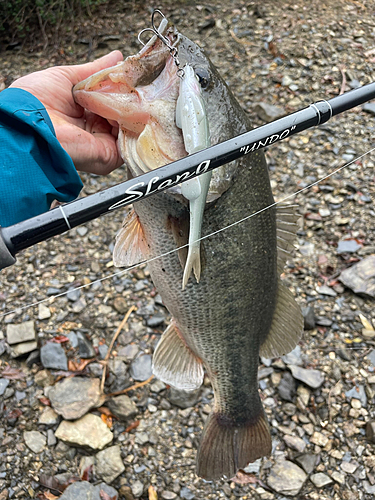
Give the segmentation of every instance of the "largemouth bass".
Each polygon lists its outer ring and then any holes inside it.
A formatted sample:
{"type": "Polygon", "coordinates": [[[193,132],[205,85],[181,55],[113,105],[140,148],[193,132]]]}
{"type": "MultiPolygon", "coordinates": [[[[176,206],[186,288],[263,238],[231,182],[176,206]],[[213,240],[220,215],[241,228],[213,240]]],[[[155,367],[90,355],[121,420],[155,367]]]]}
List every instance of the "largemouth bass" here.
{"type": "MultiPolygon", "coordinates": [[[[250,462],[271,453],[271,436],[258,390],[257,374],[259,354],[268,358],[282,355],[293,349],[300,338],[303,322],[300,310],[289,290],[281,284],[279,276],[285,263],[297,226],[293,209],[287,206],[272,207],[224,232],[216,232],[233,223],[274,203],[264,153],[256,152],[213,171],[202,221],[202,235],[213,234],[201,242],[202,265],[199,282],[191,275],[183,291],[181,286],[187,254],[186,248],[172,254],[164,255],[189,241],[189,203],[178,186],[136,203],[117,237],[114,258],[116,264],[131,265],[140,260],[164,254],[161,258],[148,263],[152,280],[173,318],[154,352],[153,367],[155,375],[168,384],[180,389],[193,390],[202,385],[205,368],[211,381],[215,396],[213,411],[206,421],[197,458],[197,475],[207,479],[230,478],[250,462]]],[[[165,42],[154,36],[139,53],[116,66],[93,75],[74,88],[75,100],[87,109],[120,124],[119,143],[122,155],[132,177],[187,155],[181,130],[176,125],[176,109],[180,86],[176,65],[165,42]]],[[[162,23],[160,29],[171,44],[177,47],[181,67],[187,64],[192,67],[199,82],[208,120],[212,145],[251,129],[251,123],[214,67],[202,50],[189,39],[162,23]]]]}

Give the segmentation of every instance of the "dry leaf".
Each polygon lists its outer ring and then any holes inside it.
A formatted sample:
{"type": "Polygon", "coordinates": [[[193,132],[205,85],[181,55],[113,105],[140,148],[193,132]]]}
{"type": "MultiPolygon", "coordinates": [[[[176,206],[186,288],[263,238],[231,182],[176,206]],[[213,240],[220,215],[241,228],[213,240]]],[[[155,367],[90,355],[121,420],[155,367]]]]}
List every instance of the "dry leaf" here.
{"type": "Polygon", "coordinates": [[[55,495],[50,492],[46,491],[48,492],[44,492],[44,496],[46,499],[47,500],[55,500],[59,498],[59,497],[55,495]]]}
{"type": "Polygon", "coordinates": [[[8,379],[14,380],[18,380],[26,377],[26,376],[21,370],[17,368],[13,368],[9,365],[7,365],[5,369],[2,371],[1,376],[8,379]]]}
{"type": "Polygon", "coordinates": [[[116,500],[117,495],[113,496],[114,497],[108,496],[110,495],[103,490],[100,490],[100,494],[99,492],[100,498],[102,500],[116,500]]]}
{"type": "Polygon", "coordinates": [[[359,317],[362,323],[362,324],[366,330],[370,330],[374,331],[374,329],[371,323],[364,315],[360,314],[359,313],[359,317]]]}
{"type": "Polygon", "coordinates": [[[58,335],[51,339],[49,342],[56,343],[64,343],[69,341],[69,338],[67,336],[63,335],[58,335]]]}
{"type": "Polygon", "coordinates": [[[93,470],[93,465],[89,465],[87,468],[85,468],[83,472],[81,477],[82,481],[86,481],[90,482],[91,478],[92,480],[93,470]]]}
{"type": "Polygon", "coordinates": [[[110,416],[105,415],[107,414],[102,413],[101,416],[102,421],[107,425],[107,427],[111,428],[112,426],[112,417],[110,416]]]}
{"type": "Polygon", "coordinates": [[[156,491],[154,487],[151,484],[148,489],[149,500],[158,500],[158,496],[156,491]]]}
{"type": "Polygon", "coordinates": [[[129,425],[125,430],[125,432],[130,432],[130,431],[135,429],[139,426],[140,422],[140,420],[138,420],[134,422],[129,425]]]}

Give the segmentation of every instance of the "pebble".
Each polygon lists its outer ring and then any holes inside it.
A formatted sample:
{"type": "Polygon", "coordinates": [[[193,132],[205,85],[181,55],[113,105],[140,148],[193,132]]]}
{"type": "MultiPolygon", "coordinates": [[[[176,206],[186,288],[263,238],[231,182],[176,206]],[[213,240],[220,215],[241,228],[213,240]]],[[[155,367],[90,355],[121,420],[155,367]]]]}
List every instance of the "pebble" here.
{"type": "MultiPolygon", "coordinates": [[[[314,308],[310,306],[306,307],[302,307],[302,312],[304,319],[304,330],[313,330],[315,327],[315,319],[314,308]]],[[[299,363],[295,363],[293,364],[297,364],[299,363]]]]}
{"type": "Polygon", "coordinates": [[[128,302],[127,302],[125,298],[121,297],[116,297],[113,304],[115,309],[121,314],[125,314],[129,308],[128,302]]]}
{"type": "Polygon", "coordinates": [[[370,495],[375,495],[375,484],[373,485],[371,485],[368,481],[364,481],[363,483],[363,487],[366,493],[370,495]]]}
{"type": "Polygon", "coordinates": [[[134,496],[134,497],[138,498],[141,497],[142,493],[143,493],[144,487],[141,481],[137,480],[131,485],[131,489],[134,496]]]}
{"type": "Polygon", "coordinates": [[[352,239],[349,239],[345,240],[340,240],[338,243],[337,252],[338,254],[347,253],[352,253],[356,252],[363,247],[361,246],[363,245],[358,244],[356,240],[352,239]]]}
{"type": "Polygon", "coordinates": [[[198,400],[199,390],[193,391],[189,391],[179,390],[171,387],[168,392],[168,398],[169,402],[183,409],[189,408],[194,406],[198,400]]]}
{"type": "Polygon", "coordinates": [[[48,394],[53,408],[58,414],[62,415],[64,419],[70,420],[74,420],[79,418],[86,414],[91,408],[98,407],[102,404],[104,398],[100,390],[100,380],[97,378],[91,378],[74,377],[67,378],[56,384],[51,388],[48,394]]]}
{"type": "Polygon", "coordinates": [[[269,122],[280,118],[286,114],[285,110],[283,108],[262,102],[258,102],[253,105],[253,109],[260,119],[266,122],[269,122]]]}
{"type": "Polygon", "coordinates": [[[187,487],[182,487],[179,494],[181,498],[181,499],[188,500],[194,500],[195,498],[195,494],[187,487]]]}
{"type": "Polygon", "coordinates": [[[305,242],[304,244],[299,246],[299,250],[302,255],[306,256],[310,256],[314,254],[315,250],[315,244],[310,242],[305,242]]]}
{"type": "Polygon", "coordinates": [[[78,332],[77,335],[79,354],[80,357],[84,359],[88,359],[92,358],[96,356],[96,354],[95,350],[90,342],[87,338],[82,332],[78,332]]]}
{"type": "Polygon", "coordinates": [[[121,456],[120,446],[116,445],[107,448],[101,451],[96,454],[96,474],[106,482],[106,483],[110,483],[116,479],[125,469],[121,456]]]}
{"type": "Polygon", "coordinates": [[[48,429],[47,432],[47,445],[48,447],[55,446],[57,442],[57,440],[54,433],[52,429],[48,429]]]}
{"type": "Polygon", "coordinates": [[[17,344],[11,346],[10,353],[12,358],[16,358],[24,355],[37,349],[39,344],[35,341],[27,341],[29,342],[24,342],[17,344]]]}
{"type": "Polygon", "coordinates": [[[49,425],[53,425],[57,424],[59,420],[59,416],[58,415],[53,408],[49,407],[46,407],[41,414],[38,421],[39,424],[49,425]]]}
{"type": "Polygon", "coordinates": [[[327,436],[317,431],[315,431],[310,439],[310,442],[319,446],[322,447],[326,446],[327,442],[328,444],[329,439],[327,436]]]}
{"type": "Polygon", "coordinates": [[[69,341],[72,347],[74,348],[78,347],[78,339],[77,334],[73,331],[71,332],[70,332],[66,335],[69,339],[69,341]]]}
{"type": "Polygon", "coordinates": [[[291,352],[283,356],[282,355],[282,359],[286,365],[295,365],[299,366],[303,365],[302,355],[300,346],[298,344],[291,352]]]}
{"type": "Polygon", "coordinates": [[[67,358],[65,352],[63,348],[60,344],[50,342],[41,347],[40,352],[41,361],[44,367],[57,370],[67,370],[68,368],[67,358]]]}
{"type": "Polygon", "coordinates": [[[106,404],[110,410],[115,416],[121,420],[125,420],[134,415],[138,412],[137,408],[135,404],[128,396],[124,394],[125,395],[120,395],[112,398],[108,400],[106,404]]]}
{"type": "Polygon", "coordinates": [[[289,372],[285,372],[283,375],[281,380],[277,388],[280,395],[283,400],[292,402],[293,401],[296,390],[296,385],[295,381],[293,377],[289,372]]]}
{"type": "Polygon", "coordinates": [[[121,356],[127,358],[128,360],[132,360],[135,358],[139,351],[139,347],[135,344],[130,344],[122,348],[118,351],[118,356],[121,356]]]}
{"type": "Polygon", "coordinates": [[[359,464],[358,463],[343,461],[340,466],[343,471],[347,473],[352,474],[355,472],[358,467],[359,464]]]}
{"type": "Polygon", "coordinates": [[[11,345],[31,341],[35,340],[35,326],[34,321],[30,320],[19,324],[8,324],[6,328],[6,332],[8,344],[11,345]]]}
{"type": "Polygon", "coordinates": [[[307,478],[306,473],[294,463],[287,460],[282,460],[275,463],[267,479],[267,484],[278,493],[290,496],[297,496],[307,478]]]}
{"type": "Polygon", "coordinates": [[[37,431],[24,431],[23,435],[25,443],[29,449],[35,453],[39,453],[43,451],[46,445],[47,441],[45,436],[39,432],[37,431]]]}
{"type": "Polygon", "coordinates": [[[34,379],[36,384],[42,387],[45,387],[53,384],[54,382],[54,378],[48,370],[40,370],[40,371],[36,373],[34,379]]]}
{"type": "Polygon", "coordinates": [[[370,255],[359,262],[341,272],[339,279],[344,285],[353,290],[354,293],[368,295],[371,297],[375,297],[375,279],[373,270],[375,269],[375,255],[370,255]]]}
{"type": "Polygon", "coordinates": [[[307,474],[311,474],[314,469],[316,465],[318,456],[313,454],[307,453],[296,457],[295,461],[304,469],[307,474]]]}
{"type": "Polygon", "coordinates": [[[305,451],[306,447],[306,442],[302,439],[296,436],[294,436],[284,435],[284,440],[288,447],[302,453],[305,451]]]}
{"type": "Polygon", "coordinates": [[[74,288],[70,290],[69,290],[67,294],[66,295],[69,301],[75,302],[76,301],[80,298],[81,294],[81,290],[79,289],[74,288]]]}
{"type": "Polygon", "coordinates": [[[88,231],[88,228],[85,226],[80,226],[79,228],[78,226],[76,230],[78,234],[82,237],[86,235],[88,231]]]}
{"type": "Polygon", "coordinates": [[[135,359],[132,363],[130,369],[130,373],[133,379],[137,381],[144,381],[151,377],[152,373],[152,359],[150,355],[144,354],[135,359]]]}
{"type": "Polygon", "coordinates": [[[161,497],[164,500],[173,500],[177,498],[177,494],[173,492],[166,490],[162,492],[161,497]]]}
{"type": "Polygon", "coordinates": [[[51,313],[50,308],[46,306],[43,304],[39,304],[38,307],[38,319],[41,320],[49,319],[51,317],[51,313]]]}
{"type": "Polygon", "coordinates": [[[323,383],[325,379],[324,377],[324,373],[318,370],[306,369],[300,367],[295,365],[289,365],[289,369],[290,369],[294,378],[303,382],[310,387],[315,389],[320,387],[323,383]]]}
{"type": "Polygon", "coordinates": [[[362,108],[364,111],[369,113],[375,115],[375,103],[365,103],[362,108]]]}
{"type": "Polygon", "coordinates": [[[350,400],[353,398],[356,399],[360,400],[361,403],[363,407],[367,407],[367,398],[365,389],[363,385],[353,387],[351,390],[345,392],[346,397],[350,400]]]}
{"type": "Polygon", "coordinates": [[[113,435],[105,423],[97,416],[92,414],[88,414],[78,420],[74,421],[62,421],[55,433],[56,437],[66,443],[73,445],[88,447],[95,450],[101,450],[112,441],[113,435]]]}
{"type": "Polygon", "coordinates": [[[331,478],[335,481],[342,485],[346,484],[345,483],[345,475],[338,472],[339,471],[335,471],[331,474],[331,478]]]}
{"type": "Polygon", "coordinates": [[[118,500],[118,495],[117,491],[113,488],[109,486],[104,483],[95,486],[90,483],[86,481],[78,481],[69,485],[65,490],[63,494],[59,498],[59,500],[101,500],[105,497],[101,494],[101,490],[105,492],[107,496],[104,498],[109,498],[112,500],[118,500]]]}
{"type": "Polygon", "coordinates": [[[331,478],[325,474],[320,472],[317,473],[310,476],[310,479],[316,487],[321,488],[333,482],[331,478]]]}
{"type": "Polygon", "coordinates": [[[165,316],[163,314],[159,313],[154,315],[146,321],[148,327],[149,326],[151,328],[155,328],[164,324],[165,320],[165,316]]]}
{"type": "Polygon", "coordinates": [[[8,379],[0,378],[0,395],[1,397],[4,393],[10,382],[8,379]]]}
{"type": "Polygon", "coordinates": [[[319,294],[324,295],[335,297],[337,296],[337,294],[333,289],[326,285],[324,285],[316,287],[316,290],[319,294]]]}

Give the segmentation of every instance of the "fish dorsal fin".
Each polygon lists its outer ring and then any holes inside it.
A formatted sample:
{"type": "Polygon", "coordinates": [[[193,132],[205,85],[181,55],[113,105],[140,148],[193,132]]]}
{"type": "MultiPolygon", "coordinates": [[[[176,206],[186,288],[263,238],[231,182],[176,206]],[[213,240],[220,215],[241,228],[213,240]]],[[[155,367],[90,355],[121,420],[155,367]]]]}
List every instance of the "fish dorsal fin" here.
{"type": "Polygon", "coordinates": [[[297,205],[278,204],[276,210],[277,238],[277,265],[279,273],[281,274],[286,262],[291,256],[291,252],[293,248],[293,243],[296,237],[296,233],[298,229],[297,221],[300,216],[297,212],[297,205]]]}
{"type": "Polygon", "coordinates": [[[267,337],[260,348],[260,356],[267,358],[272,358],[281,356],[286,354],[293,350],[296,346],[301,337],[303,329],[303,317],[300,307],[296,302],[291,292],[283,285],[279,279],[277,295],[277,301],[270,330],[267,337]]]}
{"type": "MultiPolygon", "coordinates": [[[[260,351],[260,356],[268,358],[281,356],[294,349],[301,337],[303,329],[303,318],[301,310],[290,291],[283,285],[279,279],[278,283],[277,300],[270,331],[267,337],[261,346],[260,351]]],[[[278,272],[281,274],[288,258],[290,258],[294,240],[298,229],[297,221],[299,217],[296,205],[281,204],[277,206],[276,218],[277,226],[277,262],[278,272]]]]}
{"type": "Polygon", "coordinates": [[[133,208],[125,217],[122,227],[117,234],[113,255],[113,262],[116,267],[126,267],[134,265],[146,259],[148,254],[148,246],[144,234],[143,228],[137,215],[133,208]]]}
{"type": "Polygon", "coordinates": [[[187,345],[182,336],[174,320],[172,321],[164,333],[156,348],[153,358],[153,372],[157,378],[170,385],[178,389],[189,391],[195,390],[201,386],[203,382],[204,373],[202,361],[197,357],[187,345]]]}

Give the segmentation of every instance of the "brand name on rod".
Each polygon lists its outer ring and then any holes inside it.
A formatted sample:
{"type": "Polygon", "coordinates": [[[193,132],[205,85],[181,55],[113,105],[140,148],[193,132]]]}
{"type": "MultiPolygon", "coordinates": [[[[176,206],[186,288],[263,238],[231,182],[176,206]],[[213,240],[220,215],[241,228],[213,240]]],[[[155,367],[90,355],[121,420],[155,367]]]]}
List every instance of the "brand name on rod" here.
{"type": "Polygon", "coordinates": [[[287,129],[286,129],[280,133],[274,134],[267,137],[266,138],[242,147],[240,149],[240,153],[245,155],[249,153],[272,144],[287,137],[296,129],[296,125],[295,125],[287,129]]]}
{"type": "Polygon", "coordinates": [[[205,160],[198,165],[193,171],[186,171],[181,174],[178,174],[174,177],[166,179],[160,182],[161,178],[158,176],[153,177],[148,183],[142,182],[142,181],[134,183],[133,185],[126,189],[125,194],[128,195],[118,202],[110,206],[108,210],[113,210],[130,203],[138,200],[151,194],[167,189],[187,180],[188,179],[197,176],[206,172],[210,166],[211,160],[205,160]]]}

